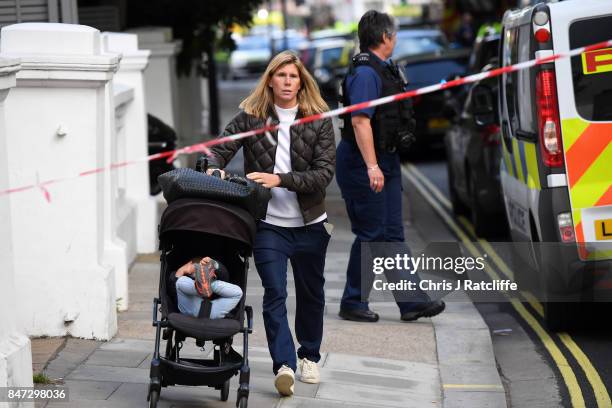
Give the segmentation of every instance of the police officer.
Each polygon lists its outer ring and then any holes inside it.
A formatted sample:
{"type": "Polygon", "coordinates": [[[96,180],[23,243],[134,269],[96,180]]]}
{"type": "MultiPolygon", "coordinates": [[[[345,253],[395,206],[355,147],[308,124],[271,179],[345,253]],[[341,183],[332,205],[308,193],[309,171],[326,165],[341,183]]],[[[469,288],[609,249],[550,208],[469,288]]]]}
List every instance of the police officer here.
{"type": "MultiPolygon", "coordinates": [[[[351,249],[347,273],[347,277],[339,314],[342,318],[355,321],[376,322],[380,316],[369,309],[367,300],[371,285],[365,284],[362,291],[362,243],[379,242],[404,243],[402,215],[402,194],[400,164],[398,149],[410,142],[414,126],[411,103],[407,100],[352,112],[343,116],[342,139],[337,148],[336,175],[351,223],[352,230],[356,237],[351,249]]],[[[361,53],[355,56],[342,85],[342,103],[347,106],[403,92],[406,84],[403,75],[390,60],[396,41],[396,32],[394,22],[388,14],[370,10],[363,15],[358,26],[358,31],[361,53]]],[[[402,299],[398,293],[394,293],[403,320],[410,321],[439,314],[445,307],[444,302],[431,300],[423,291],[413,291],[411,299],[402,299]]],[[[411,275],[408,271],[397,270],[386,273],[387,281],[398,281],[402,279],[418,281],[418,275],[411,275]]],[[[371,278],[368,274],[367,266],[364,270],[364,277],[371,278]]],[[[405,252],[409,251],[405,244],[399,244],[405,252]]]]}

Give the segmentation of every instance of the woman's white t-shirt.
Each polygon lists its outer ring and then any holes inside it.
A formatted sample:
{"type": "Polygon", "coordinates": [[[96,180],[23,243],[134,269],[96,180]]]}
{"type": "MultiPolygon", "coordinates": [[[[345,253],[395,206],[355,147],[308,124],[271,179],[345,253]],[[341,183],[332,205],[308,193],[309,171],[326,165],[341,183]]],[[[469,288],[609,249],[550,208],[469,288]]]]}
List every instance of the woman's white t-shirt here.
{"type": "MultiPolygon", "coordinates": [[[[282,187],[276,187],[271,189],[272,197],[268,204],[267,213],[264,221],[277,226],[286,227],[299,227],[304,226],[304,222],[297,198],[297,194],[282,187]]],[[[292,171],[290,152],[290,125],[295,119],[298,108],[297,104],[294,108],[285,109],[275,105],[275,109],[279,120],[278,139],[278,143],[275,156],[275,164],[273,172],[276,174],[288,173],[292,171]]],[[[311,224],[322,221],[327,218],[326,212],[316,219],[307,224],[311,224]]]]}

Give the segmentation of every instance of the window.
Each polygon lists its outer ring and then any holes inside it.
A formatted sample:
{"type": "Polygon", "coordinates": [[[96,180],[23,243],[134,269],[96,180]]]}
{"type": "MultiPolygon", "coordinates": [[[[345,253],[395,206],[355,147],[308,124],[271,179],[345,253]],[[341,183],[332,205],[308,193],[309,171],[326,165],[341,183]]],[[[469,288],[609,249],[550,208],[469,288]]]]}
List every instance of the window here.
{"type": "MultiPolygon", "coordinates": [[[[516,105],[518,112],[518,129],[526,133],[537,134],[538,130],[535,112],[535,69],[525,69],[517,72],[516,75],[517,82],[516,105]]],[[[530,60],[536,55],[531,52],[531,28],[529,23],[520,27],[519,31],[518,48],[518,63],[530,60]]]]}
{"type": "MultiPolygon", "coordinates": [[[[505,100],[506,111],[502,112],[503,116],[507,121],[513,135],[518,127],[518,121],[516,105],[516,91],[517,75],[515,71],[513,73],[502,74],[502,96],[505,100]]],[[[502,57],[502,66],[509,66],[517,63],[518,59],[518,28],[513,28],[505,30],[505,37],[503,42],[502,57]]]]}
{"type": "Polygon", "coordinates": [[[332,67],[336,65],[340,62],[342,55],[343,47],[338,47],[336,48],[331,48],[322,50],[321,59],[321,67],[332,67]]]}
{"type": "MultiPolygon", "coordinates": [[[[608,48],[573,57],[571,61],[573,86],[576,109],[580,116],[587,120],[594,121],[612,121],[612,48],[608,48]]],[[[571,24],[569,31],[570,45],[572,49],[588,45],[609,39],[612,25],[612,16],[606,16],[578,21],[571,24]]]]}
{"type": "MultiPolygon", "coordinates": [[[[528,134],[537,134],[537,121],[535,111],[535,70],[527,69],[502,75],[502,96],[505,100],[506,110],[505,118],[508,122],[510,131],[514,136],[517,131],[528,134]]],[[[503,67],[527,61],[533,58],[534,54],[531,48],[531,28],[528,23],[519,27],[513,28],[506,31],[502,51],[502,61],[503,67]]]]}

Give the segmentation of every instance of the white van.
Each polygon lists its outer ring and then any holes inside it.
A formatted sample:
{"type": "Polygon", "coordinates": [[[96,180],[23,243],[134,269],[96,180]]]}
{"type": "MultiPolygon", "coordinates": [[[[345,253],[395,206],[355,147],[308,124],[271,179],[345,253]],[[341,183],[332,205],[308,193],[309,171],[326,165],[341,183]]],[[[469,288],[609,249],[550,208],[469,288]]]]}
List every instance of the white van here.
{"type": "MultiPolygon", "coordinates": [[[[515,257],[531,268],[517,268],[523,275],[535,272],[544,306],[546,323],[553,329],[567,328],[580,303],[599,299],[602,294],[612,298],[610,280],[612,252],[612,48],[606,48],[529,69],[505,74],[499,77],[499,103],[502,137],[501,181],[506,211],[513,241],[517,243],[515,257]]],[[[506,66],[571,50],[580,47],[612,39],[612,2],[608,0],[572,0],[533,6],[507,12],[504,17],[500,48],[500,65],[506,66]]]]}

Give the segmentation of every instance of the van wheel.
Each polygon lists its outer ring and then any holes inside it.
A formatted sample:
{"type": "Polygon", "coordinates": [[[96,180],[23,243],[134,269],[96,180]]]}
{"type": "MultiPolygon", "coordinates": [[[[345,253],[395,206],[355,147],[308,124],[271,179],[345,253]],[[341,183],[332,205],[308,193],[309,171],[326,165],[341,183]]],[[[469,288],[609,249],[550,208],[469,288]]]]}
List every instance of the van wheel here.
{"type": "Polygon", "coordinates": [[[460,199],[454,185],[455,184],[454,173],[451,167],[450,162],[447,166],[448,182],[450,195],[450,199],[452,206],[454,214],[458,216],[462,215],[466,215],[470,212],[469,207],[464,204],[460,199]]]}

